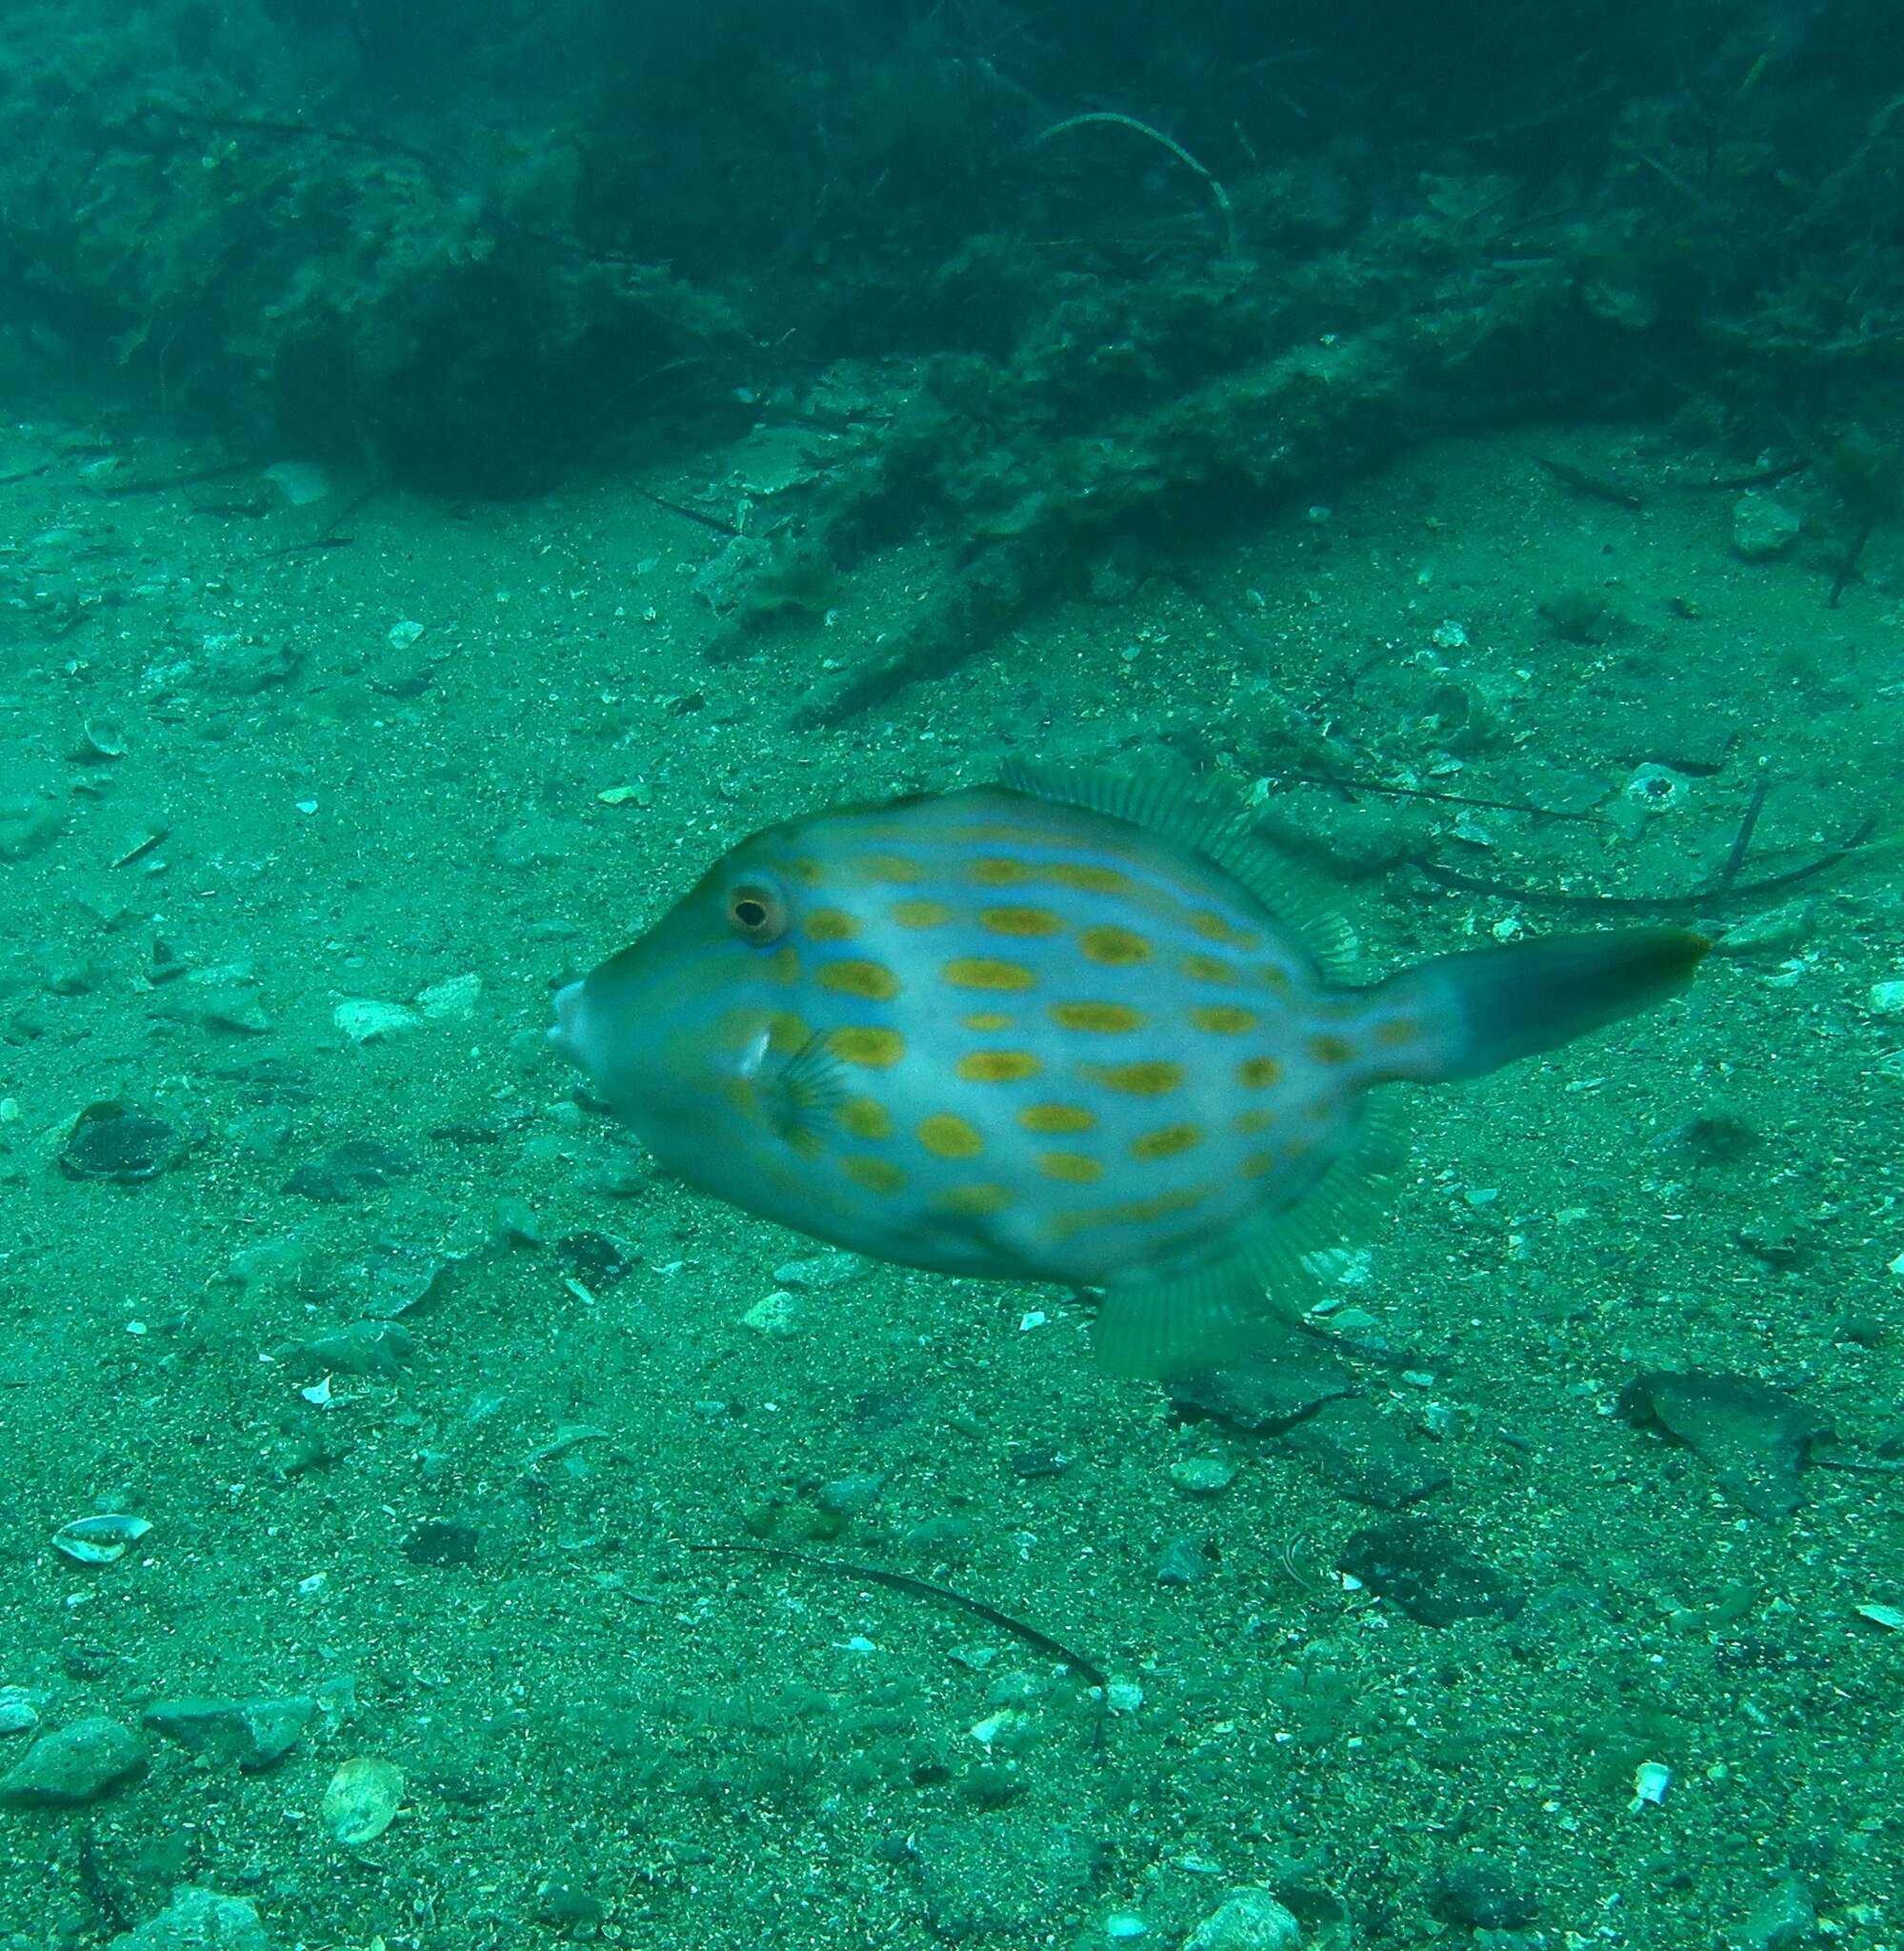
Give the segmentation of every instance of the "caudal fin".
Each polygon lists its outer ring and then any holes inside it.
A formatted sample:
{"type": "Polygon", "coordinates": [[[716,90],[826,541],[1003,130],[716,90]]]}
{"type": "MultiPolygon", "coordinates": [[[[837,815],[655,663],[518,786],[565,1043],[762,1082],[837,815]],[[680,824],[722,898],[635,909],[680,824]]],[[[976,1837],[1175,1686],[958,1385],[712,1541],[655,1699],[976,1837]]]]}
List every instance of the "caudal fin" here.
{"type": "Polygon", "coordinates": [[[1386,1046],[1385,1076],[1427,1082],[1452,1081],[1482,1076],[1520,1058],[1552,1049],[1667,999],[1685,989],[1712,944],[1704,935],[1679,929],[1660,928],[1553,936],[1436,958],[1403,972],[1378,987],[1370,997],[1378,1041],[1386,1046]]]}

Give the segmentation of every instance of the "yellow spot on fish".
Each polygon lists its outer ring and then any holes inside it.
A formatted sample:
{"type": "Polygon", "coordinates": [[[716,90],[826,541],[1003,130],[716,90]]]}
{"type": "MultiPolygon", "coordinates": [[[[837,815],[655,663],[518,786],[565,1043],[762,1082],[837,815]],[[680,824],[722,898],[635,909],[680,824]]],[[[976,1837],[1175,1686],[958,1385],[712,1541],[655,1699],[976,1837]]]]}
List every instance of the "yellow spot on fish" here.
{"type": "Polygon", "coordinates": [[[1261,947],[1261,937],[1253,932],[1234,925],[1214,910],[1193,910],[1189,918],[1192,929],[1204,938],[1247,951],[1261,947]]]}
{"type": "Polygon", "coordinates": [[[941,972],[945,980],[956,987],[1004,991],[1022,990],[1033,986],[1035,978],[1032,971],[1021,964],[998,958],[981,957],[957,957],[946,963],[941,972]]]}
{"type": "Polygon", "coordinates": [[[1205,1185],[1183,1188],[1152,1198],[1091,1209],[1085,1209],[1058,1215],[1052,1222],[1052,1231],[1061,1238],[1070,1238],[1086,1232],[1109,1226],[1147,1224],[1190,1210],[1202,1203],[1214,1188],[1205,1185]]]}
{"type": "Polygon", "coordinates": [[[1059,1134],[1077,1133],[1092,1129],[1097,1122],[1096,1115],[1086,1108],[1055,1103],[1046,1103],[1028,1107],[1020,1113],[1018,1122],[1028,1131],[1044,1134],[1059,1134]]]}
{"type": "Polygon", "coordinates": [[[1148,960],[1152,952],[1148,940],[1133,932],[1112,924],[1090,927],[1080,933],[1079,945],[1087,959],[1108,965],[1129,965],[1148,960]]]}
{"type": "Polygon", "coordinates": [[[992,906],[981,911],[978,918],[982,927],[992,933],[1019,937],[1048,936],[1061,933],[1066,925],[1059,916],[1049,910],[1029,906],[992,906]]]}
{"type": "Polygon", "coordinates": [[[1080,1075],[1111,1090],[1136,1096],[1161,1096],[1177,1089],[1184,1079],[1183,1067],[1173,1062],[1152,1060],[1120,1065],[1090,1065],[1080,1067],[1080,1075]]]}
{"type": "Polygon", "coordinates": [[[865,959],[849,958],[830,962],[820,968],[817,978],[821,986],[832,991],[872,1000],[889,1000],[898,994],[900,984],[891,971],[882,964],[865,959]]]}
{"type": "Polygon", "coordinates": [[[1254,1011],[1233,1005],[1193,1006],[1189,1013],[1193,1024],[1199,1029],[1217,1034],[1244,1034],[1255,1028],[1259,1018],[1254,1011]]]}
{"type": "Polygon", "coordinates": [[[1256,1109],[1237,1115],[1233,1121],[1233,1128],[1237,1134],[1246,1136],[1259,1133],[1271,1127],[1276,1121],[1276,1113],[1269,1109],[1256,1109]]]}
{"type": "Polygon", "coordinates": [[[1002,886],[1021,884],[1032,878],[1032,868],[1026,862],[1013,856],[977,856],[968,864],[967,875],[970,879],[982,886],[1002,886]]]}
{"type": "Polygon", "coordinates": [[[765,966],[771,978],[784,985],[791,985],[799,979],[801,966],[799,954],[790,943],[776,950],[767,958],[765,966]]]}
{"type": "Polygon", "coordinates": [[[1260,985],[1286,998],[1293,994],[1294,984],[1289,972],[1279,965],[1265,965],[1255,970],[1255,976],[1260,985]]]}
{"type": "Polygon", "coordinates": [[[1011,1187],[996,1182],[977,1182],[952,1188],[935,1197],[932,1202],[932,1208],[941,1213],[969,1217],[982,1217],[999,1212],[1013,1203],[1015,1195],[1011,1187]]]}
{"type": "Polygon", "coordinates": [[[1122,871],[1113,868],[1079,863],[1054,863],[1044,868],[1041,877],[1054,884],[1074,890],[1103,893],[1126,893],[1132,887],[1128,877],[1122,871]]]}
{"type": "Polygon", "coordinates": [[[1313,1148],[1312,1141],[1299,1137],[1287,1140],[1281,1148],[1281,1156],[1285,1160],[1293,1161],[1305,1157],[1313,1148]]]}
{"type": "Polygon", "coordinates": [[[1009,1082],[1021,1080],[1036,1074],[1041,1067],[1040,1059],[1030,1052],[1011,1050],[983,1050],[970,1053],[959,1059],[955,1066],[956,1075],[963,1080],[980,1082],[1009,1082]]]}
{"type": "Polygon", "coordinates": [[[1333,1065],[1344,1064],[1352,1060],[1355,1053],[1353,1044],[1345,1037],[1331,1034],[1318,1034],[1306,1038],[1306,1045],[1311,1055],[1322,1063],[1333,1065]]]}
{"type": "Polygon", "coordinates": [[[863,1139],[881,1139],[891,1136],[893,1127],[892,1118],[886,1107],[877,1100],[867,1096],[856,1096],[848,1099],[839,1107],[838,1116],[841,1123],[849,1133],[863,1139]]]}
{"type": "Polygon", "coordinates": [[[1385,1047],[1393,1048],[1407,1045],[1417,1040],[1421,1033],[1418,1021],[1408,1017],[1387,1018],[1376,1025],[1374,1034],[1376,1042],[1385,1047]]]}
{"type": "Polygon", "coordinates": [[[1102,1176],[1103,1168],[1098,1160],[1083,1154],[1062,1151],[1052,1151],[1042,1155],[1039,1161],[1041,1171],[1048,1177],[1064,1182],[1084,1183],[1094,1181],[1102,1176]]]}
{"type": "Polygon", "coordinates": [[[905,1053],[905,1040],[899,1033],[886,1028],[850,1026],[836,1029],[830,1033],[830,1046],[835,1056],[846,1062],[875,1068],[889,1067],[901,1059],[905,1053]]]}
{"type": "Polygon", "coordinates": [[[988,1011],[968,1014],[962,1020],[967,1029],[978,1032],[995,1032],[1008,1031],[1013,1028],[1016,1020],[1014,1016],[1008,1013],[988,1011]]]}
{"type": "Polygon", "coordinates": [[[854,1156],[841,1160],[841,1171],[865,1191],[882,1195],[894,1195],[904,1190],[907,1182],[905,1173],[891,1161],[881,1158],[854,1156]]]}
{"type": "Polygon", "coordinates": [[[1324,1121],[1334,1116],[1339,1106],[1339,1100],[1333,1093],[1324,1093],[1312,1099],[1304,1108],[1304,1116],[1313,1121],[1324,1121]]]}
{"type": "Polygon", "coordinates": [[[1052,1020],[1065,1029],[1111,1033],[1131,1031],[1140,1027],[1144,1020],[1142,1013],[1126,1005],[1105,1002],[1054,1003],[1049,1011],[1052,1020]]]}
{"type": "Polygon", "coordinates": [[[818,860],[812,856],[803,855],[794,857],[788,865],[791,876],[805,885],[817,885],[823,879],[823,870],[818,860]]]}
{"type": "Polygon", "coordinates": [[[1239,1082],[1249,1088],[1260,1088],[1273,1085],[1281,1080],[1285,1069],[1280,1061],[1272,1057],[1254,1057],[1244,1061],[1237,1066],[1236,1075],[1239,1082]]]}
{"type": "Polygon", "coordinates": [[[910,929],[925,929],[943,925],[953,919],[953,910],[943,902],[921,899],[909,899],[894,902],[890,911],[892,918],[898,925],[910,929]]]}
{"type": "Polygon", "coordinates": [[[975,1157],[984,1149],[984,1141],[978,1131],[964,1118],[949,1114],[933,1114],[921,1120],[915,1132],[919,1141],[927,1150],[941,1157],[961,1158],[975,1157]]]}
{"type": "Polygon", "coordinates": [[[1203,1134],[1200,1126],[1185,1123],[1161,1128],[1143,1134],[1132,1142],[1130,1148],[1132,1156],[1141,1160],[1149,1160],[1174,1156],[1193,1148],[1201,1141],[1203,1134]]]}
{"type": "Polygon", "coordinates": [[[1240,1175],[1246,1178],[1254,1178],[1264,1177],[1273,1171],[1276,1161],[1274,1154],[1267,1151],[1257,1151],[1245,1156],[1239,1166],[1240,1175]]]}
{"type": "Polygon", "coordinates": [[[1180,962],[1182,973],[1193,979],[1221,984],[1234,984],[1238,979],[1237,972],[1233,965],[1216,956],[1194,953],[1183,955],[1180,962]]]}
{"type": "Polygon", "coordinates": [[[892,853],[875,852],[861,856],[859,863],[860,872],[868,879],[884,884],[913,885],[924,877],[924,872],[919,863],[907,856],[892,853]]]}
{"type": "Polygon", "coordinates": [[[859,923],[853,915],[841,909],[822,907],[810,911],[803,917],[804,931],[810,940],[820,942],[852,940],[859,932],[859,923]]]}

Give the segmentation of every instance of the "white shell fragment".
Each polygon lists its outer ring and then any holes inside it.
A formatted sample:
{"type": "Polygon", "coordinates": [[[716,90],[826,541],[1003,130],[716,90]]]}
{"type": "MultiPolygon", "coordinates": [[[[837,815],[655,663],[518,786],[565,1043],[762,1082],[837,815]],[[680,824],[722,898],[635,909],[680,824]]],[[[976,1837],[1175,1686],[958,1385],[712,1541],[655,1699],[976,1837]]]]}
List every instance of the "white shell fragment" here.
{"type": "Polygon", "coordinates": [[[1637,1812],[1646,1807],[1663,1805],[1672,1780],[1672,1771],[1664,1764],[1654,1761],[1645,1761],[1636,1768],[1633,1780],[1634,1794],[1629,1811],[1637,1812]]]}
{"type": "Polygon", "coordinates": [[[326,1829],[334,1840],[348,1847],[358,1847],[372,1841],[390,1827],[401,1805],[406,1786],[402,1771],[392,1762],[378,1757],[359,1756],[346,1760],[337,1768],[323,1797],[319,1814],[326,1829]]]}
{"type": "Polygon", "coordinates": [[[1863,1602],[1854,1608],[1858,1616],[1889,1630],[1904,1630],[1904,1608],[1885,1602],[1863,1602]]]}
{"type": "Polygon", "coordinates": [[[104,1514],[79,1519],[62,1527],[51,1537],[54,1547],[69,1559],[83,1564],[105,1565],[120,1559],[130,1545],[152,1529],[148,1519],[124,1514],[104,1514]]]}

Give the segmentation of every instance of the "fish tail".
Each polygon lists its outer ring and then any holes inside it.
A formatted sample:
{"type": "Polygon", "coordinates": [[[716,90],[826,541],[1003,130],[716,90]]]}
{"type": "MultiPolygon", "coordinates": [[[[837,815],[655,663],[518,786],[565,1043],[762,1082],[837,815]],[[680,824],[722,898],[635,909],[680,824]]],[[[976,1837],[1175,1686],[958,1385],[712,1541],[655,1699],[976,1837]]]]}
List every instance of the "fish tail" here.
{"type": "Polygon", "coordinates": [[[1671,927],[1559,935],[1436,958],[1401,973],[1369,994],[1370,1026],[1382,1056],[1374,1079],[1445,1082],[1475,1077],[1567,1042],[1663,1001],[1685,989],[1712,943],[1702,935],[1671,927]]]}

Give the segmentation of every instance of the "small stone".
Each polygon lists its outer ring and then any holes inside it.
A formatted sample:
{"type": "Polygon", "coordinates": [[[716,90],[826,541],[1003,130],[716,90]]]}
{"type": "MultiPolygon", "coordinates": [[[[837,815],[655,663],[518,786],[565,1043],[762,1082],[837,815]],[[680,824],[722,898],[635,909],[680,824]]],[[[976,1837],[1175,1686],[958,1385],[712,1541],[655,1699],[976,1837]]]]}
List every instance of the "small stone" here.
{"type": "Polygon", "coordinates": [[[1349,1498],[1383,1510],[1401,1510],[1445,1488],[1452,1479],[1450,1470],[1431,1459],[1387,1417],[1360,1398],[1346,1398],[1326,1403],[1315,1415],[1285,1431],[1282,1446],[1307,1458],[1329,1488],[1349,1498]]]}
{"type": "Polygon", "coordinates": [[[402,1546],[404,1557],[415,1565],[439,1568],[467,1565],[475,1562],[480,1551],[480,1533],[473,1525],[454,1519],[431,1519],[419,1523],[402,1546]]]}
{"type": "Polygon", "coordinates": [[[1172,1482],[1181,1490],[1193,1496],[1213,1496],[1228,1488],[1236,1476],[1235,1466],[1225,1457],[1207,1455],[1182,1458],[1172,1464],[1170,1474],[1172,1482]]]}
{"type": "Polygon", "coordinates": [[[161,1118],[121,1100],[105,1100],[89,1105],[77,1117],[58,1155],[60,1167],[70,1177],[131,1184],[152,1179],[182,1157],[183,1146],[173,1128],[161,1118]]]}
{"type": "Polygon", "coordinates": [[[1253,1353],[1228,1366],[1166,1380],[1165,1388],[1180,1410],[1213,1417],[1233,1427],[1254,1434],[1279,1434],[1315,1412],[1322,1404],[1352,1393],[1354,1378],[1333,1356],[1292,1339],[1272,1349],[1253,1353]]]}
{"type": "Polygon", "coordinates": [[[416,621],[405,619],[392,624],[387,632],[387,642],[391,649],[401,652],[412,648],[424,634],[424,626],[416,621]]]}
{"type": "Polygon", "coordinates": [[[1732,539],[1734,551],[1745,561],[1761,561],[1774,558],[1790,548],[1798,536],[1803,523],[1797,513],[1769,494],[1751,491],[1737,497],[1732,512],[1732,539]]]}
{"type": "Polygon", "coordinates": [[[414,1340],[408,1331],[395,1322],[362,1320],[299,1345],[293,1356],[301,1369],[346,1375],[394,1378],[400,1375],[403,1361],[413,1352],[414,1340]]]}
{"type": "Polygon", "coordinates": [[[338,1767],[326,1790],[320,1807],[321,1820],[333,1840],[348,1847],[358,1847],[372,1841],[389,1828],[401,1805],[405,1790],[404,1776],[396,1765],[382,1758],[360,1756],[350,1759],[338,1767]]]}
{"type": "Polygon", "coordinates": [[[1361,1530],[1344,1542],[1337,1567],[1423,1624],[1442,1629],[1467,1618],[1496,1617],[1512,1619],[1524,1605],[1524,1595],[1503,1575],[1474,1556],[1453,1535],[1419,1517],[1404,1516],[1361,1530]]]}
{"type": "Polygon", "coordinates": [[[1873,1015],[1884,1018],[1904,1017],[1904,980],[1888,980],[1872,985],[1868,992],[1868,1006],[1873,1015]]]}
{"type": "Polygon", "coordinates": [[[156,1702],[146,1709],[142,1719],[147,1727],[218,1763],[235,1763],[243,1772],[255,1773],[268,1769],[291,1752],[318,1710],[316,1700],[309,1696],[234,1700],[190,1697],[156,1702]]]}
{"type": "Polygon", "coordinates": [[[0,1802],[24,1807],[76,1807],[94,1801],[143,1769],[147,1759],[146,1744],[134,1731],[110,1719],[95,1717],[81,1720],[39,1739],[0,1782],[0,1802]]]}
{"type": "Polygon", "coordinates": [[[174,1890],[170,1905],[135,1929],[111,1939],[106,1951],[271,1951],[271,1941],[251,1902],[202,1888],[183,1885],[174,1890]]]}
{"type": "Polygon", "coordinates": [[[1294,1915],[1268,1890],[1256,1885],[1231,1888],[1222,1905],[1196,1927],[1185,1943],[1183,1951],[1299,1951],[1302,1930],[1294,1915]]]}
{"type": "Polygon", "coordinates": [[[1787,1877],[1755,1905],[1743,1923],[1726,1936],[1729,1951],[1798,1951],[1818,1936],[1818,1919],[1814,1897],[1805,1882],[1794,1875],[1787,1877]]]}
{"type": "Polygon", "coordinates": [[[785,1338],[796,1332],[801,1311],[800,1303],[794,1294],[785,1289],[777,1289],[755,1303],[741,1316],[741,1325],[767,1338],[785,1338]]]}
{"type": "Polygon", "coordinates": [[[387,1003],[368,998],[348,998],[336,1006],[332,1013],[332,1025],[354,1046],[361,1047],[371,1043],[391,1040],[417,1027],[423,1018],[406,1005],[387,1003]]]}
{"type": "Polygon", "coordinates": [[[1210,1575],[1211,1559],[1203,1540],[1188,1535],[1180,1535],[1170,1540],[1160,1555],[1155,1575],[1159,1584],[1175,1587],[1186,1587],[1199,1582],[1210,1575]]]}
{"type": "Polygon", "coordinates": [[[1818,910],[1814,902],[1796,899],[1771,910],[1749,915],[1726,929],[1713,945],[1715,955],[1734,956],[1763,955],[1789,955],[1804,946],[1815,933],[1818,910]]]}
{"type": "Polygon", "coordinates": [[[850,1285],[866,1278],[872,1270],[872,1263],[862,1256],[846,1252],[832,1252],[787,1262],[773,1271],[773,1278],[779,1286],[802,1292],[814,1292],[850,1285]]]}
{"type": "Polygon", "coordinates": [[[361,1192],[387,1188],[398,1177],[413,1174],[417,1168],[411,1160],[372,1139],[349,1139],[318,1157],[305,1162],[292,1173],[284,1189],[320,1203],[349,1203],[361,1192]]]}
{"type": "Polygon", "coordinates": [[[0,1737],[30,1732],[38,1726],[40,1718],[32,1698],[26,1688],[16,1685],[0,1685],[0,1737]]]}
{"type": "Polygon", "coordinates": [[[852,1516],[866,1512],[876,1504],[884,1489],[885,1478],[880,1475],[870,1473],[852,1473],[832,1479],[821,1486],[814,1499],[822,1510],[840,1516],[852,1516]]]}
{"type": "Polygon", "coordinates": [[[75,1562],[92,1565],[113,1564],[136,1542],[153,1528],[148,1519],[125,1513],[110,1512],[76,1519],[59,1528],[51,1540],[57,1551],[75,1562]]]}
{"type": "Polygon", "coordinates": [[[1473,1930],[1513,1931],[1526,1928],[1535,1922],[1540,1905],[1502,1864],[1478,1858],[1462,1861],[1440,1876],[1431,1887],[1428,1901],[1431,1913],[1439,1921],[1473,1930]]]}
{"type": "Polygon", "coordinates": [[[1749,1378],[1721,1373],[1662,1371],[1644,1373],[1626,1387],[1619,1400],[1622,1411],[1636,1424],[1656,1426],[1690,1448],[1711,1467],[1721,1489],[1753,1515],[1767,1518],[1790,1517],[1800,1502],[1799,1479],[1813,1444],[1831,1435],[1824,1418],[1791,1395],[1749,1378]]]}
{"type": "Polygon", "coordinates": [[[1101,1845],[1075,1828],[1023,1820],[1008,1813],[988,1817],[983,1822],[928,1823],[909,1845],[931,1930],[947,1942],[997,1937],[1020,1943],[1048,1937],[1088,1891],[1101,1869],[1101,1845]]]}
{"type": "Polygon", "coordinates": [[[423,1018],[431,1022],[463,1022],[472,1020],[484,988],[479,975],[471,973],[431,985],[419,992],[416,1000],[418,1010],[423,1018]]]}

